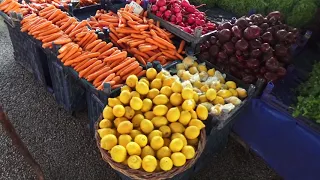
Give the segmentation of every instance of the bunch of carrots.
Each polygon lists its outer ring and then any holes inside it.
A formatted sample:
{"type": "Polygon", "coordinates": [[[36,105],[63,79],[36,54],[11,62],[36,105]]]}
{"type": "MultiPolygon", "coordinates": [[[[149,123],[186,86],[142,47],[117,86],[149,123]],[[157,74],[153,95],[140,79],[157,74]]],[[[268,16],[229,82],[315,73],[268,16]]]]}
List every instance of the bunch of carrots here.
{"type": "Polygon", "coordinates": [[[178,50],[174,45],[171,39],[174,37],[172,34],[160,28],[160,22],[155,23],[152,19],[147,19],[147,11],[143,12],[139,15],[133,13],[132,8],[128,5],[126,5],[125,8],[120,9],[116,14],[111,11],[107,12],[103,10],[98,10],[95,16],[88,19],[88,22],[92,28],[99,29],[103,27],[108,27],[110,30],[109,36],[114,44],[126,50],[130,53],[134,55],[141,63],[146,64],[147,62],[151,62],[155,60],[159,60],[163,66],[172,60],[183,59],[182,54],[184,54],[183,50],[185,45],[185,41],[181,41],[178,50]]]}
{"type": "Polygon", "coordinates": [[[17,13],[21,13],[23,14],[25,12],[23,8],[21,7],[23,6],[16,1],[14,0],[5,0],[0,3],[0,10],[8,14],[8,13],[12,11],[17,13]]]}

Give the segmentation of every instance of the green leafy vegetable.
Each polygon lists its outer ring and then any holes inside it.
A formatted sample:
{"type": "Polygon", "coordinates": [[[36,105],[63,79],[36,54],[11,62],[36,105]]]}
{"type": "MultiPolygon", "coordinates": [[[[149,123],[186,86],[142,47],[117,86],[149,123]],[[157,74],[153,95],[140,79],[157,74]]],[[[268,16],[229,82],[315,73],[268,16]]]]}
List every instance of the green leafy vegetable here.
{"type": "Polygon", "coordinates": [[[314,16],[317,10],[317,6],[314,2],[313,0],[301,0],[303,1],[299,1],[293,8],[287,19],[288,24],[292,26],[299,27],[300,27],[308,23],[314,16]]]}

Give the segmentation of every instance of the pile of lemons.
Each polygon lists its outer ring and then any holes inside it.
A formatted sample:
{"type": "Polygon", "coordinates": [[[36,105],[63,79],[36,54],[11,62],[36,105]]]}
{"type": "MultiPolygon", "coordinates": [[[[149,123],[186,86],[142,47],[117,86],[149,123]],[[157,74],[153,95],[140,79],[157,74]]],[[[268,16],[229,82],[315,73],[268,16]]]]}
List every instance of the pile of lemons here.
{"type": "Polygon", "coordinates": [[[115,162],[122,163],[133,169],[142,169],[147,172],[162,171],[168,171],[175,167],[181,167],[190,159],[195,157],[201,129],[205,127],[203,121],[207,119],[208,115],[208,111],[206,107],[200,104],[197,105],[199,98],[196,92],[191,88],[183,88],[181,82],[168,75],[163,71],[158,73],[154,68],[149,68],[146,73],[146,77],[142,78],[139,81],[136,75],[130,75],[126,81],[127,85],[121,88],[121,93],[117,98],[108,98],[108,104],[103,111],[103,120],[100,120],[98,132],[101,138],[101,147],[109,152],[112,158],[115,162]]]}

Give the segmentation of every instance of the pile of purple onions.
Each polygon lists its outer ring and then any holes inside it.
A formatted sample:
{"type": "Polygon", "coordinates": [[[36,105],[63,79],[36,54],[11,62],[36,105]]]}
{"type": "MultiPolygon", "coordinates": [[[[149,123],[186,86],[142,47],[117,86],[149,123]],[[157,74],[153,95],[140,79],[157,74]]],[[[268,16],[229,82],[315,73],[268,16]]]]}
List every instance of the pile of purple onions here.
{"type": "Polygon", "coordinates": [[[199,58],[201,60],[206,60],[216,65],[223,70],[230,73],[236,77],[243,80],[246,83],[255,83],[258,78],[264,79],[268,82],[277,80],[285,75],[286,71],[285,67],[290,63],[290,48],[297,40],[299,34],[297,29],[282,23],[282,15],[277,10],[264,17],[260,14],[254,14],[249,17],[242,17],[219,25],[209,40],[204,42],[200,47],[201,52],[199,58]]]}

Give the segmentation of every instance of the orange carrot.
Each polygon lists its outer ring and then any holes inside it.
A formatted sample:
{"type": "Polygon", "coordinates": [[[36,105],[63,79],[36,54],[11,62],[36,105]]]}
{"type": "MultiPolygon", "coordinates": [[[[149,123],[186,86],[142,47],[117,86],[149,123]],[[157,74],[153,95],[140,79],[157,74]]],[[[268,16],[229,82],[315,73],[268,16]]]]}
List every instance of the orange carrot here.
{"type": "Polygon", "coordinates": [[[137,68],[136,68],[132,71],[123,76],[122,79],[124,81],[131,75],[133,75],[131,74],[137,75],[142,71],[142,67],[140,66],[137,68]]]}
{"type": "Polygon", "coordinates": [[[104,63],[100,63],[102,64],[99,64],[95,66],[89,71],[85,74],[84,74],[83,78],[84,77],[87,79],[89,75],[93,74],[94,73],[106,65],[104,63]]]}
{"type": "Polygon", "coordinates": [[[104,58],[104,62],[106,62],[118,59],[123,59],[127,57],[127,53],[128,52],[125,51],[121,52],[112,56],[111,56],[104,58]]]}
{"type": "Polygon", "coordinates": [[[96,40],[93,42],[89,44],[88,45],[86,49],[86,50],[90,50],[89,51],[103,40],[99,39],[97,40],[96,40]]]}
{"type": "Polygon", "coordinates": [[[94,47],[91,51],[92,52],[96,52],[100,49],[105,45],[106,45],[106,42],[102,41],[104,42],[101,42],[94,47]]]}
{"type": "Polygon", "coordinates": [[[59,45],[67,44],[67,43],[71,42],[71,39],[69,38],[58,38],[60,39],[56,39],[53,43],[59,45]]]}
{"type": "Polygon", "coordinates": [[[136,75],[139,77],[144,76],[146,74],[146,70],[142,70],[141,72],[136,75]]]}
{"type": "Polygon", "coordinates": [[[185,42],[186,41],[182,40],[177,51],[179,53],[181,53],[184,48],[185,44],[185,42]]]}
{"type": "Polygon", "coordinates": [[[104,66],[104,67],[96,72],[94,72],[94,73],[89,75],[87,78],[88,81],[93,81],[94,80],[99,76],[104,73],[109,71],[110,69],[110,67],[104,66]]]}
{"type": "Polygon", "coordinates": [[[65,63],[66,67],[67,65],[71,65],[73,63],[82,61],[86,59],[93,58],[95,58],[99,56],[101,54],[97,52],[95,53],[82,54],[81,56],[80,56],[76,58],[65,63]]]}
{"type": "Polygon", "coordinates": [[[81,71],[95,62],[96,62],[96,59],[91,59],[89,60],[77,69],[78,73],[79,72],[81,71]]]}
{"type": "Polygon", "coordinates": [[[94,67],[100,64],[102,64],[102,62],[101,61],[96,59],[97,58],[93,58],[95,59],[95,62],[83,70],[79,72],[79,78],[81,78],[94,67]]]}
{"type": "Polygon", "coordinates": [[[151,62],[153,62],[155,60],[157,60],[155,59],[162,55],[162,52],[161,52],[159,53],[158,53],[151,57],[146,61],[151,62]]]}
{"type": "Polygon", "coordinates": [[[121,77],[133,70],[139,66],[139,64],[136,60],[135,62],[131,63],[125,70],[120,73],[120,75],[121,77]]]}
{"type": "Polygon", "coordinates": [[[110,49],[113,45],[113,43],[109,42],[109,43],[105,45],[105,46],[98,50],[98,52],[102,53],[110,49]]]}
{"type": "Polygon", "coordinates": [[[168,47],[172,49],[176,49],[176,47],[172,44],[164,39],[159,37],[160,36],[153,36],[152,38],[159,43],[168,47]]]}
{"type": "Polygon", "coordinates": [[[146,38],[146,42],[153,44],[163,49],[167,49],[167,47],[166,46],[161,44],[150,38],[146,38]]]}

